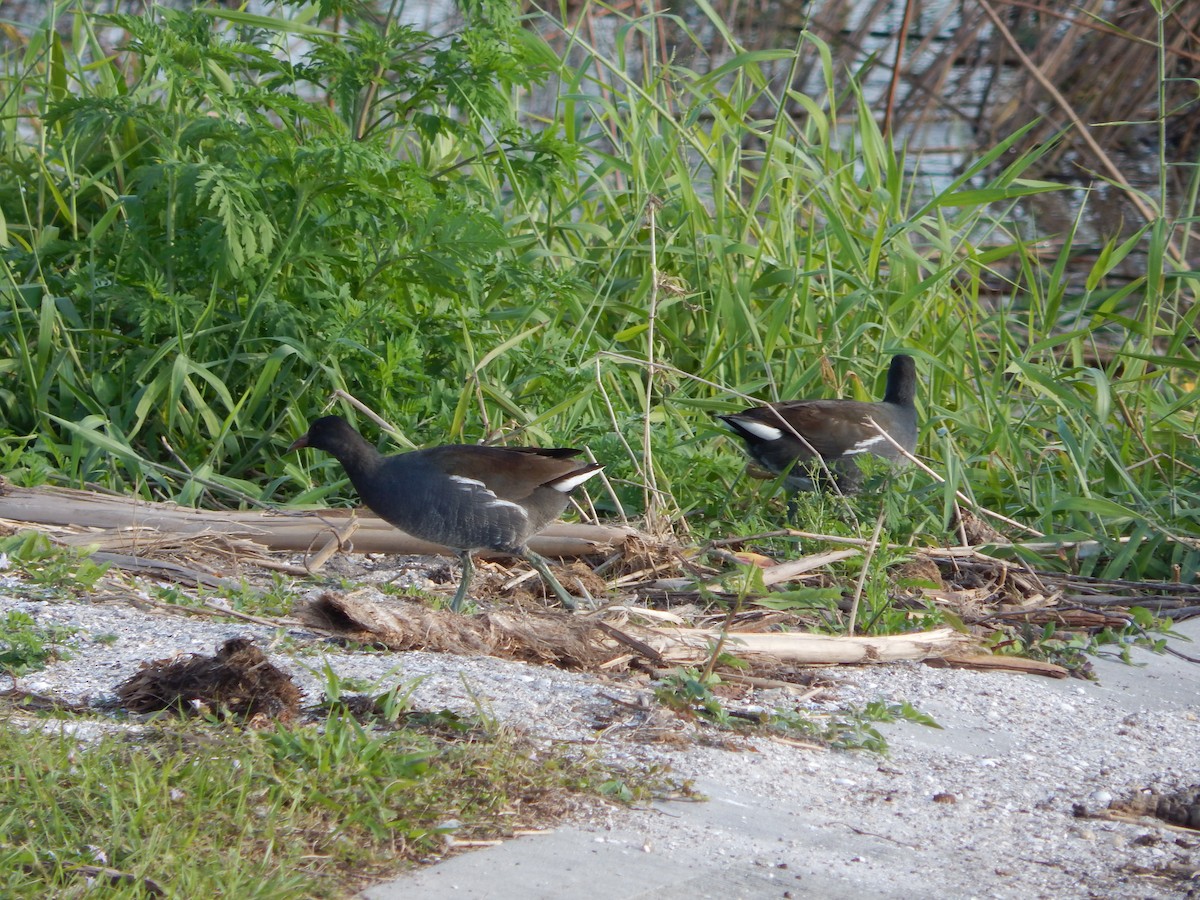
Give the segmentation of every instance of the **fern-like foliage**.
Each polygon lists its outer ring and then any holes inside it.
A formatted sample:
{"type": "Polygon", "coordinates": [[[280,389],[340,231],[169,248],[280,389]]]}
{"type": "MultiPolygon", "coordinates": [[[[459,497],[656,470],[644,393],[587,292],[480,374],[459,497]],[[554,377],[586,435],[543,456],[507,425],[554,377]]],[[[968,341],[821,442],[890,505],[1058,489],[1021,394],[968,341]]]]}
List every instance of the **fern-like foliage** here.
{"type": "MultiPolygon", "coordinates": [[[[544,77],[553,58],[523,34],[508,2],[465,4],[464,27],[442,36],[421,32],[356,3],[325,3],[326,27],[306,27],[300,41],[287,21],[195,10],[104,17],[126,40],[97,80],[76,57],[76,91],[57,91],[29,103],[44,143],[3,144],[0,210],[8,223],[23,223],[27,240],[8,243],[6,344],[17,364],[0,392],[0,411],[9,432],[38,434],[46,447],[64,447],[99,429],[140,458],[179,470],[203,469],[237,481],[262,467],[266,442],[318,410],[332,388],[342,387],[395,416],[425,421],[444,414],[449,392],[430,389],[436,380],[461,378],[464,321],[481,349],[504,340],[507,330],[478,317],[479,309],[505,303],[508,291],[549,302],[572,285],[518,259],[526,239],[503,228],[496,214],[496,172],[541,188],[561,170],[561,147],[517,125],[510,90],[544,77]]],[[[77,480],[147,477],[114,460],[109,445],[98,440],[89,452],[60,454],[77,480]]],[[[54,60],[20,61],[6,56],[9,83],[31,92],[54,60]]],[[[148,467],[150,480],[175,495],[178,476],[148,467]]]]}

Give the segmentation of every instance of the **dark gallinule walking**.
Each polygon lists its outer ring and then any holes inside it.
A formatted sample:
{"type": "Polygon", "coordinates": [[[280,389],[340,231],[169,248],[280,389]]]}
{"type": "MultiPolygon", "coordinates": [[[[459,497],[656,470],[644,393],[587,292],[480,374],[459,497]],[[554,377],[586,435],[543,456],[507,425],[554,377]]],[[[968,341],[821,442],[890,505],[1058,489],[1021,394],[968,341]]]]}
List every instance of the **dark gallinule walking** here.
{"type": "Polygon", "coordinates": [[[526,541],[557,518],[567,505],[568,493],[603,468],[596,464],[581,464],[571,459],[582,451],[572,449],[505,448],[476,445],[447,445],[384,457],[340,416],[328,416],[312,421],[308,430],[289,447],[289,451],[307,447],[327,451],[339,460],[365,505],[386,521],[416,537],[456,549],[463,565],[461,581],[450,608],[459,611],[474,572],[470,552],[481,548],[525,557],[533,565],[567,608],[574,608],[574,600],[550,571],[544,559],[526,547],[526,541]]]}
{"type": "Polygon", "coordinates": [[[833,477],[839,490],[851,494],[861,489],[862,473],[854,457],[866,452],[889,460],[902,457],[897,448],[866,421],[870,418],[910,454],[915,449],[917,438],[916,410],[914,404],[916,373],[914,360],[908,355],[895,355],[890,365],[884,399],[877,403],[848,400],[801,400],[780,402],[719,416],[743,439],[753,460],[774,475],[787,474],[785,484],[792,491],[812,491],[827,481],[818,456],[833,477]]]}

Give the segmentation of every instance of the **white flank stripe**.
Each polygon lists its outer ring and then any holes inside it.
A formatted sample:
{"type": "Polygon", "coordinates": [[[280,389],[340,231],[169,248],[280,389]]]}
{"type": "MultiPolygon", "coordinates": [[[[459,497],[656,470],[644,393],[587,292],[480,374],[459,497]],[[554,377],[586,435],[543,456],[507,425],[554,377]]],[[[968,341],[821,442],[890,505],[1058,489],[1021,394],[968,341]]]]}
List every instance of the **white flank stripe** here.
{"type": "Polygon", "coordinates": [[[853,447],[846,451],[844,455],[854,455],[869,451],[874,446],[880,443],[886,443],[886,439],[882,434],[878,434],[870,438],[865,439],[856,443],[853,447]]]}
{"type": "Polygon", "coordinates": [[[783,431],[779,428],[767,425],[756,420],[745,418],[734,418],[739,426],[749,433],[758,438],[765,441],[772,441],[779,440],[783,435],[783,431]]]}
{"type": "Polygon", "coordinates": [[[519,504],[499,498],[481,481],[461,476],[453,475],[448,478],[458,484],[461,489],[480,494],[490,498],[485,505],[489,507],[500,508],[507,507],[515,509],[519,512],[523,519],[528,519],[528,511],[519,504]]]}
{"type": "Polygon", "coordinates": [[[561,492],[568,492],[598,473],[601,469],[593,469],[574,476],[562,479],[549,486],[561,492]]]}

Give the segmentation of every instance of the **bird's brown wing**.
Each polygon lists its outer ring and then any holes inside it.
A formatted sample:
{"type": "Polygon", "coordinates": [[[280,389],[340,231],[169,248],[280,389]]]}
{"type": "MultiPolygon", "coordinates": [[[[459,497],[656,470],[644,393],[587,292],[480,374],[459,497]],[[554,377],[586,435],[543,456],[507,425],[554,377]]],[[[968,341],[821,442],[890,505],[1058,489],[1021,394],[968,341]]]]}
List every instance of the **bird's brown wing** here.
{"type": "Polygon", "coordinates": [[[786,402],[750,409],[738,415],[781,430],[783,434],[781,439],[797,448],[796,456],[803,458],[810,455],[799,440],[788,430],[788,426],[796,432],[821,456],[827,459],[837,458],[859,442],[878,433],[864,421],[871,411],[870,404],[848,400],[812,400],[786,402]]]}
{"type": "Polygon", "coordinates": [[[508,448],[465,445],[448,445],[427,450],[429,464],[447,475],[479,481],[501,500],[520,502],[529,497],[538,487],[583,467],[580,463],[570,459],[582,451],[565,448],[508,448]]]}

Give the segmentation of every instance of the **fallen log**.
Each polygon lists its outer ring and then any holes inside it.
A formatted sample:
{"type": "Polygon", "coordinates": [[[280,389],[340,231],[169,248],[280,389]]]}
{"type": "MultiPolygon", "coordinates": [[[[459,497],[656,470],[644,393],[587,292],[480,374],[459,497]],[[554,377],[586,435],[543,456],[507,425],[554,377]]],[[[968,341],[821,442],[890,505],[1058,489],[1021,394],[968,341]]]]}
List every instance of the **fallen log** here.
{"type": "MultiPolygon", "coordinates": [[[[726,650],[735,655],[751,654],[770,657],[781,662],[816,665],[884,663],[905,660],[921,660],[961,652],[973,644],[971,637],[949,628],[939,628],[932,631],[878,636],[836,636],[796,632],[727,632],[725,642],[726,650]]],[[[678,663],[691,663],[706,659],[721,634],[718,630],[667,627],[649,628],[625,624],[623,630],[650,646],[666,659],[678,663]]]]}
{"type": "MultiPolygon", "coordinates": [[[[367,512],[342,509],[258,511],[208,511],[83,490],[54,487],[23,488],[0,482],[0,518],[14,523],[71,528],[79,533],[55,536],[58,540],[78,546],[98,544],[110,552],[136,553],[139,542],[145,543],[148,530],[180,536],[216,533],[230,539],[244,539],[272,550],[299,552],[316,550],[345,529],[351,516],[356,516],[359,524],[350,544],[342,548],[361,553],[422,554],[450,554],[448,548],[415,538],[367,512]]],[[[541,555],[562,558],[611,552],[637,531],[619,526],[555,523],[529,541],[530,548],[541,555]]]]}

